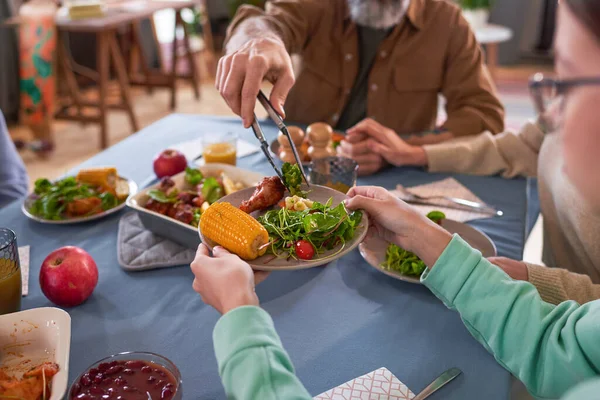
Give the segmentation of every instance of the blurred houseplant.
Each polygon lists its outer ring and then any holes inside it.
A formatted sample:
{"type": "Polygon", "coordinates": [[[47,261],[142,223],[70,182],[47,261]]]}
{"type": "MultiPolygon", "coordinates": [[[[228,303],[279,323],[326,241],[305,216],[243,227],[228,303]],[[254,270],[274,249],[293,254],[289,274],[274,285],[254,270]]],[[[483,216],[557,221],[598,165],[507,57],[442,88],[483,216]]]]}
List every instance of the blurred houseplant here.
{"type": "Polygon", "coordinates": [[[459,4],[463,10],[463,14],[465,18],[471,25],[473,29],[479,29],[484,27],[488,23],[490,10],[493,4],[493,0],[459,0],[459,4]]]}
{"type": "Polygon", "coordinates": [[[244,4],[248,4],[263,8],[266,2],[266,0],[227,0],[230,16],[233,18],[237,10],[240,6],[244,4]]]}

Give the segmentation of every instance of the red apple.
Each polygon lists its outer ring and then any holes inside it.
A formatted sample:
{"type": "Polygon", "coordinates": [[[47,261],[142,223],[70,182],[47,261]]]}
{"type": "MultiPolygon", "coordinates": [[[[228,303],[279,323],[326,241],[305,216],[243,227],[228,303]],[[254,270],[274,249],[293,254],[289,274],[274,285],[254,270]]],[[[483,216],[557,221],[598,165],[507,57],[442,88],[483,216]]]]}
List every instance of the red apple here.
{"type": "Polygon", "coordinates": [[[187,161],[184,155],[180,152],[176,150],[168,149],[157,155],[153,162],[153,168],[155,173],[158,178],[169,176],[169,177],[184,171],[187,165],[187,161]]]}
{"type": "Polygon", "coordinates": [[[47,298],[58,306],[65,307],[71,307],[76,306],[84,302],[93,293],[98,281],[98,270],[95,262],[88,252],[80,248],[72,246],[67,246],[58,249],[49,254],[45,259],[42,264],[39,278],[42,291],[47,298]]]}

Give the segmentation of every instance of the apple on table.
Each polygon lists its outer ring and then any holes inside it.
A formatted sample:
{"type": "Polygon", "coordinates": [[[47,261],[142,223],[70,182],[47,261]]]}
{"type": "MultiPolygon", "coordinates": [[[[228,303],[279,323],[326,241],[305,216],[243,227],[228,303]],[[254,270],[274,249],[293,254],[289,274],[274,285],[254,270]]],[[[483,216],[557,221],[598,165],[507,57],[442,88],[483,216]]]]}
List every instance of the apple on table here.
{"type": "Polygon", "coordinates": [[[81,304],[90,297],[96,286],[98,281],[98,271],[97,266],[91,255],[84,250],[74,246],[67,246],[58,249],[50,253],[45,259],[42,264],[39,277],[40,284],[42,291],[47,298],[58,306],[65,307],[73,307],[81,304]]]}
{"type": "Polygon", "coordinates": [[[176,150],[171,149],[167,149],[158,154],[153,161],[153,168],[155,173],[158,178],[169,177],[184,171],[188,164],[187,160],[184,154],[176,150]]]}

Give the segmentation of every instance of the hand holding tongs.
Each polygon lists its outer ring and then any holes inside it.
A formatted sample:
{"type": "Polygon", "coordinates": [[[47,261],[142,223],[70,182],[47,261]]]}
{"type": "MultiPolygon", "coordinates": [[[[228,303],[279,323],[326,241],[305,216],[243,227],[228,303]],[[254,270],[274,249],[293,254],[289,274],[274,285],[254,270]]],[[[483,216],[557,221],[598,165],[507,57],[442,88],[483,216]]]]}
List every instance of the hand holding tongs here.
{"type": "MultiPolygon", "coordinates": [[[[295,159],[304,180],[308,186],[310,186],[295,145],[290,136],[289,132],[282,119],[278,114],[262,91],[259,91],[258,95],[258,99],[267,112],[269,116],[275,123],[279,129],[288,139],[295,159]]],[[[263,152],[271,165],[284,184],[285,182],[282,172],[277,168],[269,151],[269,147],[258,121],[256,115],[254,115],[254,121],[251,126],[256,137],[259,141],[263,152]]]]}

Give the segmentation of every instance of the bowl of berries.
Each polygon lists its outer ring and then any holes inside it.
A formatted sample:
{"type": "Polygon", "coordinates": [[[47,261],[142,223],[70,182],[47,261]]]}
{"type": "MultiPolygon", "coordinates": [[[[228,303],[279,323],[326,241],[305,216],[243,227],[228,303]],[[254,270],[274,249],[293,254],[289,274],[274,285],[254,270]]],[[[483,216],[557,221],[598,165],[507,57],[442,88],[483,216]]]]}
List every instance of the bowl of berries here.
{"type": "Polygon", "coordinates": [[[126,352],[110,356],[98,361],[86,369],[73,383],[69,391],[69,400],[88,400],[113,399],[118,400],[179,400],[183,399],[181,374],[176,366],[168,359],[157,354],[146,352],[126,352]]]}

